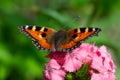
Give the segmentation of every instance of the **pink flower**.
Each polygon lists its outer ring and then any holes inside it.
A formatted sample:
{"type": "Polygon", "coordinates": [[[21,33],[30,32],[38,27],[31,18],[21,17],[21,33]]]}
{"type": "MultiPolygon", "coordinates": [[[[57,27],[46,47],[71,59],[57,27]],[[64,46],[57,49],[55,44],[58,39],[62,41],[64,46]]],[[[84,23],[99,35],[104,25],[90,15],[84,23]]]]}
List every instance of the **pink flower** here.
{"type": "Polygon", "coordinates": [[[43,71],[44,75],[44,80],[57,80],[55,79],[60,80],[64,80],[65,74],[66,74],[64,70],[60,68],[62,67],[55,61],[57,60],[51,59],[47,65],[46,64],[46,69],[43,71]]]}
{"type": "MultiPolygon", "coordinates": [[[[87,69],[89,69],[87,73],[88,73],[91,79],[89,80],[115,80],[115,66],[111,56],[110,53],[108,53],[105,46],[102,46],[99,48],[93,45],[89,44],[82,44],[82,45],[71,52],[70,53],[66,52],[67,53],[63,52],[65,53],[61,52],[58,52],[50,53],[47,57],[51,58],[50,59],[49,63],[46,65],[46,69],[44,71],[45,80],[56,80],[56,77],[59,80],[64,80],[64,78],[67,74],[69,71],[69,73],[73,72],[75,73],[77,71],[81,70],[81,68],[83,64],[87,64],[90,68],[87,69]]],[[[80,76],[79,74],[76,74],[71,77],[78,76],[78,75],[80,76]]],[[[78,80],[78,77],[77,78],[78,80]]]]}
{"type": "Polygon", "coordinates": [[[93,73],[91,79],[92,80],[115,80],[115,76],[114,73],[109,72],[102,74],[103,73],[96,74],[98,73],[93,73]]]}
{"type": "Polygon", "coordinates": [[[56,60],[58,64],[63,65],[64,61],[64,56],[65,58],[66,54],[65,52],[52,52],[45,57],[47,57],[51,59],[55,59],[56,60]]]}
{"type": "Polygon", "coordinates": [[[91,80],[97,80],[95,79],[100,80],[115,80],[115,75],[114,74],[115,70],[115,66],[112,59],[110,55],[107,51],[105,46],[101,46],[96,53],[97,54],[93,56],[93,59],[91,64],[91,68],[96,70],[99,72],[97,73],[93,71],[92,74],[91,80]],[[97,55],[98,53],[99,55],[100,56],[97,55]]]}
{"type": "Polygon", "coordinates": [[[81,67],[83,63],[87,63],[90,64],[92,60],[92,58],[94,54],[97,50],[97,47],[93,46],[95,45],[87,44],[82,44],[80,47],[72,51],[74,52],[70,53],[67,53],[65,57],[65,61],[63,65],[64,69],[69,72],[73,72],[77,70],[81,67]]]}
{"type": "Polygon", "coordinates": [[[73,72],[77,70],[82,66],[83,62],[79,60],[75,54],[77,53],[67,53],[65,57],[65,61],[62,67],[67,71],[69,72],[73,72]]]}

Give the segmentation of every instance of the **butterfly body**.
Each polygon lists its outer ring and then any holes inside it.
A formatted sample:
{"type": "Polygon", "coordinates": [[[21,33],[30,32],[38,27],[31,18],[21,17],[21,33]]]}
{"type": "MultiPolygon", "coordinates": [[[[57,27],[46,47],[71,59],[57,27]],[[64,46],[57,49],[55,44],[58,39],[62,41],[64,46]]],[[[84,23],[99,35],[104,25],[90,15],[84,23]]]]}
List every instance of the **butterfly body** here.
{"type": "Polygon", "coordinates": [[[66,31],[63,29],[61,29],[57,31],[53,29],[45,27],[35,26],[29,26],[25,25],[27,26],[22,26],[21,25],[20,30],[25,33],[32,38],[32,41],[38,49],[43,50],[54,51],[52,52],[56,51],[65,52],[71,51],[77,47],[80,46],[81,43],[86,39],[91,36],[96,35],[97,35],[100,30],[101,32],[101,29],[97,28],[81,28],[71,29],[67,31],[66,31]]]}

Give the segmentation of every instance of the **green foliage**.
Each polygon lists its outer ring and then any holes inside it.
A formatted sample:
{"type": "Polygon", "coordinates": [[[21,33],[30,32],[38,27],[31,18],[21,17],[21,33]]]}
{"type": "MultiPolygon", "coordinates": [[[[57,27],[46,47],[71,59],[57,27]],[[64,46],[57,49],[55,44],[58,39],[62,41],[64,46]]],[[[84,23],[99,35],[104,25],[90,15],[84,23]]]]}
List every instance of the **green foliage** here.
{"type": "MultiPolygon", "coordinates": [[[[119,9],[120,1],[118,0],[113,0],[115,1],[109,0],[13,0],[15,1],[9,0],[1,0],[0,3],[0,80],[40,80],[44,77],[42,72],[45,66],[45,64],[49,60],[45,57],[49,52],[40,51],[35,48],[28,37],[27,37],[19,32],[18,26],[25,25],[34,25],[47,26],[53,28],[57,30],[61,28],[61,27],[65,27],[67,29],[78,27],[80,26],[83,27],[87,26],[98,27],[102,29],[102,31],[99,35],[99,37],[97,37],[90,39],[85,42],[87,42],[94,43],[92,42],[96,41],[96,45],[106,45],[110,50],[115,60],[117,65],[119,66],[120,60],[120,48],[119,50],[120,44],[120,36],[119,38],[120,30],[120,25],[119,21],[120,13],[119,9]],[[80,19],[76,22],[74,18],[78,17],[76,16],[80,16],[80,19]]],[[[118,69],[116,75],[118,75],[120,67],[116,68],[118,69]]],[[[118,80],[120,80],[119,75],[117,79],[118,80]]]]}
{"type": "Polygon", "coordinates": [[[90,66],[85,63],[84,63],[78,71],[74,72],[70,72],[66,74],[65,80],[90,80],[90,73],[89,75],[90,66]]]}

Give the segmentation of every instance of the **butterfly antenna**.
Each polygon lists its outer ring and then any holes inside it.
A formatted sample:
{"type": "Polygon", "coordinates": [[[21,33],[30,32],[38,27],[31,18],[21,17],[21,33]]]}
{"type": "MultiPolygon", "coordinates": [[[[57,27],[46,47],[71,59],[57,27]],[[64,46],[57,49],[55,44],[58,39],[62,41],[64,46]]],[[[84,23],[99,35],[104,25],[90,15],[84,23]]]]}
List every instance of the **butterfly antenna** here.
{"type": "Polygon", "coordinates": [[[74,25],[73,24],[77,25],[75,23],[79,24],[78,23],[79,19],[80,21],[80,16],[76,16],[78,17],[72,18],[71,23],[66,23],[65,26],[64,24],[62,28],[65,28],[63,29],[67,28],[67,29],[71,28],[71,24],[73,28],[74,25]]]}

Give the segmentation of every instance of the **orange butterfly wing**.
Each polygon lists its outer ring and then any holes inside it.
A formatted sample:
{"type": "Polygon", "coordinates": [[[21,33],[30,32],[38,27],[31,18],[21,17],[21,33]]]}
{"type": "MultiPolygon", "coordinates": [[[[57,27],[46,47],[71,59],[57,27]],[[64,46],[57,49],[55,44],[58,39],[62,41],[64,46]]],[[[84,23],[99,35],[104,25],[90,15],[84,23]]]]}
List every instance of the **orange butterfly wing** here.
{"type": "Polygon", "coordinates": [[[32,41],[38,49],[43,50],[49,50],[54,47],[53,46],[53,45],[47,42],[46,39],[48,36],[49,35],[55,31],[56,30],[50,29],[52,28],[48,28],[37,26],[21,26],[20,28],[21,32],[24,32],[25,33],[32,38],[32,41]]]}
{"type": "Polygon", "coordinates": [[[69,34],[71,38],[71,41],[68,43],[60,46],[60,48],[65,49],[68,51],[72,50],[77,47],[80,46],[80,45],[82,42],[83,41],[89,37],[94,36],[92,35],[97,35],[100,30],[101,32],[101,29],[99,28],[75,28],[77,29],[72,29],[68,31],[69,34]]]}

